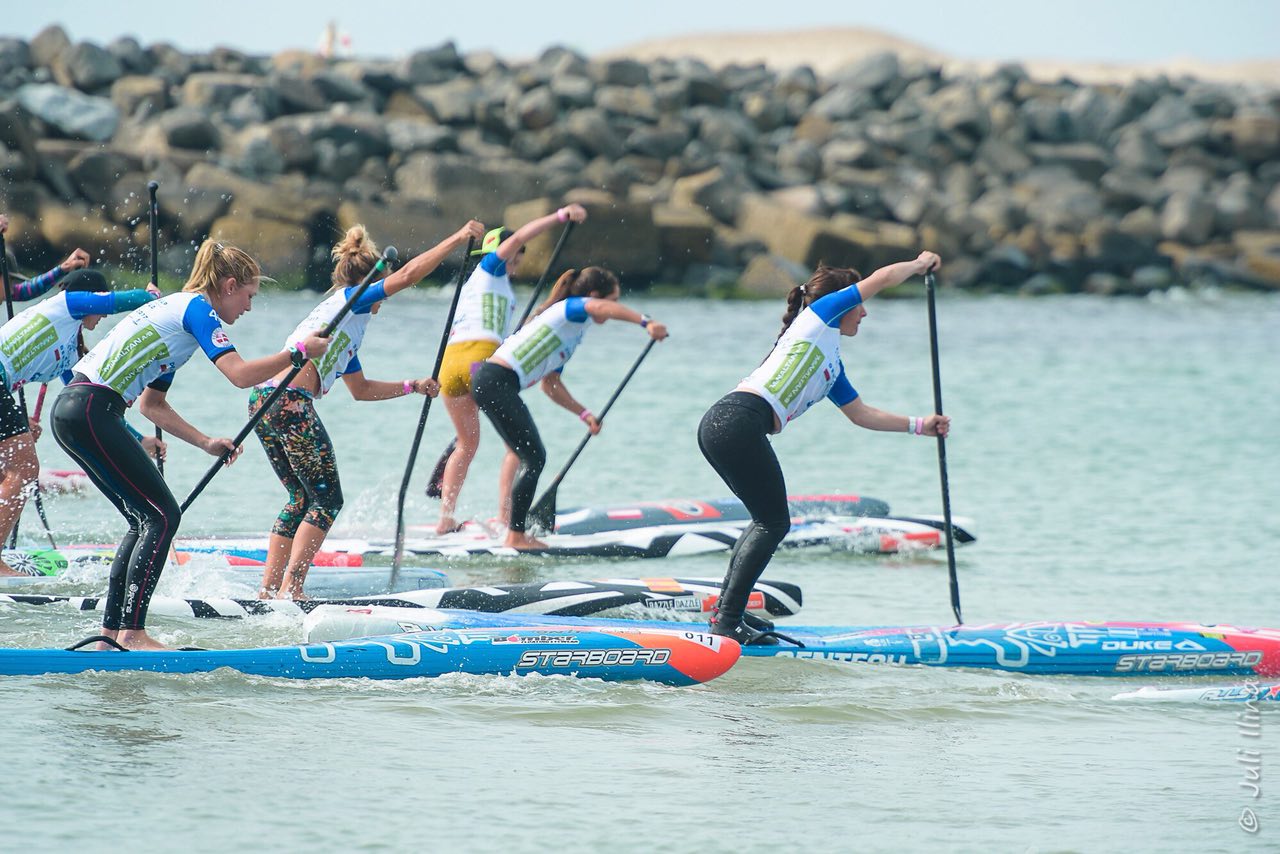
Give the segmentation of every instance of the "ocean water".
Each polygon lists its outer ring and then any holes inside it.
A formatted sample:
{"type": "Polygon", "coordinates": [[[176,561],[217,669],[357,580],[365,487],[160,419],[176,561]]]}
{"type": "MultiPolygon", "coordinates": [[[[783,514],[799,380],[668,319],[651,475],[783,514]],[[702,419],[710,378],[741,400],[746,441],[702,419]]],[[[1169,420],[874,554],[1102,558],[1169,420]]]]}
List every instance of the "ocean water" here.
{"type": "MultiPolygon", "coordinates": [[[[452,677],[392,683],[292,682],[223,673],[194,676],[129,674],[0,679],[0,718],[8,722],[0,787],[1,849],[20,851],[160,850],[477,851],[902,851],[1227,851],[1280,849],[1280,720],[1266,713],[1260,741],[1241,738],[1234,709],[1113,703],[1112,695],[1158,681],[1055,677],[751,659],[707,686],[680,688],[557,678],[452,677]],[[1250,798],[1237,750],[1263,753],[1262,796],[1250,798]],[[1259,817],[1257,834],[1238,827],[1245,806],[1259,817]]],[[[1278,626],[1275,544],[1280,540],[1280,297],[1182,292],[1156,300],[970,298],[943,290],[938,297],[944,408],[955,419],[948,451],[953,509],[980,537],[957,553],[965,621],[1143,619],[1278,626]]],[[[639,499],[722,496],[728,492],[698,453],[694,431],[703,411],[763,359],[776,333],[782,305],[638,298],[633,304],[669,324],[673,337],[655,348],[558,492],[561,506],[639,499]]],[[[858,429],[821,404],[773,441],[792,492],[858,492],[888,501],[896,513],[941,513],[935,442],[858,429]]],[[[765,576],[803,585],[805,624],[950,624],[945,556],[878,557],[783,551],[765,576]]],[[[347,502],[334,535],[380,537],[394,532],[396,497],[422,398],[359,404],[338,387],[320,410],[337,447],[347,502]]],[[[878,299],[843,357],[853,383],[869,404],[904,414],[927,414],[932,398],[924,301],[878,299]]],[[[183,534],[265,534],[285,496],[253,437],[242,459],[215,479],[184,520],[183,534]]],[[[374,319],[360,356],[369,377],[394,380],[429,374],[448,300],[443,293],[398,296],[374,319]]],[[[721,575],[723,555],[640,563],[519,561],[442,565],[456,583],[632,575],[721,575]]],[[[598,411],[646,340],[636,327],[614,322],[591,331],[564,375],[575,396],[598,411]]],[[[169,399],[208,434],[232,435],[244,423],[246,397],[199,357],[181,372],[169,399]]],[[[301,623],[283,618],[199,623],[154,617],[150,628],[168,643],[224,647],[298,642],[301,623]]],[[[94,616],[0,606],[0,645],[57,647],[94,632],[94,616]]],[[[230,333],[247,357],[276,349],[315,296],[266,294],[230,333]]],[[[59,540],[118,538],[123,525],[102,498],[54,497],[48,509],[59,540]]],[[[549,449],[548,480],[581,437],[581,424],[535,391],[526,393],[549,449]]],[[[411,523],[433,523],[437,504],[421,494],[427,473],[451,433],[443,406],[433,406],[407,513],[411,523]]],[[[498,442],[488,427],[461,508],[479,520],[494,515],[498,442]]],[[[167,574],[161,594],[249,593],[201,569],[167,574]]],[[[213,458],[175,444],[166,471],[181,499],[213,458]]],[[[49,435],[38,444],[46,468],[70,467],[49,435]]],[[[28,510],[22,539],[38,543],[39,520],[28,510]]]]}

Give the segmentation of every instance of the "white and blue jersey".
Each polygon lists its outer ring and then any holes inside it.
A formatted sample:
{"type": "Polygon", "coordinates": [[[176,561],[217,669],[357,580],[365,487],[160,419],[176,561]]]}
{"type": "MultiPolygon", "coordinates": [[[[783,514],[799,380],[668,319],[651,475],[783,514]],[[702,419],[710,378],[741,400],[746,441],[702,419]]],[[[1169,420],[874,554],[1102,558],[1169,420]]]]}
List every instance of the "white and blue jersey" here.
{"type": "Polygon", "coordinates": [[[449,337],[449,344],[466,341],[485,340],[500,343],[512,333],[515,316],[515,299],[506,264],[495,252],[485,255],[463,286],[449,337]]]}
{"type": "Polygon", "coordinates": [[[72,366],[79,358],[79,345],[82,319],[91,315],[104,315],[133,310],[155,298],[143,289],[123,292],[93,292],[81,291],[61,292],[19,313],[0,328],[0,374],[8,391],[14,391],[28,383],[46,383],[60,377],[65,381],[70,379],[72,366]]]}
{"type": "Polygon", "coordinates": [[[200,294],[184,292],[159,299],[132,312],[73,367],[73,371],[85,375],[92,383],[113,388],[130,406],[148,385],[167,391],[177,369],[187,363],[198,347],[212,361],[236,349],[222,328],[222,321],[206,298],[200,294]]]}
{"type": "Polygon", "coordinates": [[[847,378],[840,357],[840,322],[845,314],[862,303],[861,294],[856,284],[816,300],[798,315],[762,364],[739,384],[738,388],[754,392],[769,403],[781,425],[779,431],[824,397],[841,407],[859,396],[847,378]]]}
{"type": "Polygon", "coordinates": [[[560,370],[575,351],[587,329],[590,317],[585,308],[589,298],[569,297],[552,305],[507,339],[494,354],[494,358],[500,359],[511,367],[518,376],[521,388],[530,387],[548,374],[560,370]]]}
{"type": "MultiPolygon", "coordinates": [[[[324,355],[311,361],[318,371],[320,384],[320,396],[326,394],[341,375],[362,371],[357,353],[364,337],[373,306],[387,298],[384,281],[369,286],[330,335],[330,345],[324,355]]],[[[285,344],[286,349],[295,342],[316,334],[329,324],[359,287],[349,286],[335,292],[319,304],[295,329],[285,344]]]]}

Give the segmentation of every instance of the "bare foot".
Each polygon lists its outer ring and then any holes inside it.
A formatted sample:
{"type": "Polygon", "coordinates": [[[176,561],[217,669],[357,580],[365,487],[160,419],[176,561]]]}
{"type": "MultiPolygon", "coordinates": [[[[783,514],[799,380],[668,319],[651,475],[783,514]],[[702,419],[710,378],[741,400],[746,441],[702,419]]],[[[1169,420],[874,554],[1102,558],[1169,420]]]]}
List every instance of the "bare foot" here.
{"type": "Polygon", "coordinates": [[[279,595],[280,591],[274,588],[260,587],[257,593],[257,598],[260,600],[265,600],[277,598],[279,595]]]}
{"type": "Polygon", "coordinates": [[[26,574],[15,571],[2,563],[0,563],[0,577],[12,577],[23,576],[26,574]]]}
{"type": "Polygon", "coordinates": [[[454,517],[446,516],[442,516],[437,525],[435,531],[436,534],[441,536],[457,532],[462,529],[462,524],[458,523],[454,517]]]}
{"type": "Polygon", "coordinates": [[[312,597],[306,595],[300,591],[294,592],[282,590],[277,592],[274,597],[276,600],[302,601],[310,601],[312,597]]]}
{"type": "Polygon", "coordinates": [[[121,630],[115,639],[119,644],[129,650],[166,650],[170,648],[149,636],[143,628],[135,630],[121,630]]]}
{"type": "MultiPolygon", "coordinates": [[[[94,651],[115,651],[115,646],[100,641],[92,647],[94,651]]],[[[118,637],[119,631],[102,628],[98,633],[102,636],[114,639],[118,637]]]]}
{"type": "Polygon", "coordinates": [[[522,551],[527,550],[539,550],[549,548],[545,543],[527,534],[513,531],[508,531],[504,546],[522,551]]]}

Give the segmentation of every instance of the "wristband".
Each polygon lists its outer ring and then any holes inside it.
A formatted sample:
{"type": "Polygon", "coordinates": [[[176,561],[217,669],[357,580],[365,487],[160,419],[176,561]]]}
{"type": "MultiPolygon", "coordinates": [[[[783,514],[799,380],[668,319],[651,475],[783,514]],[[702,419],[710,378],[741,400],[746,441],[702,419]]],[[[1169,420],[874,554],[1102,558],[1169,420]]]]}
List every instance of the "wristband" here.
{"type": "Polygon", "coordinates": [[[569,211],[567,207],[562,207],[557,210],[556,215],[558,221],[565,224],[569,219],[569,211]]]}
{"type": "Polygon", "coordinates": [[[910,432],[916,435],[924,435],[925,427],[925,417],[911,417],[909,420],[909,432],[910,432]]]}
{"type": "Polygon", "coordinates": [[[304,340],[299,340],[294,343],[294,348],[302,355],[304,359],[307,357],[305,342],[304,340]]]}
{"type": "Polygon", "coordinates": [[[405,395],[411,395],[414,391],[414,385],[413,381],[407,379],[402,382],[403,390],[405,395]]]}
{"type": "Polygon", "coordinates": [[[290,355],[290,362],[296,368],[301,368],[306,364],[307,358],[304,345],[300,340],[291,345],[288,351],[290,355]]]}
{"type": "Polygon", "coordinates": [[[640,322],[641,328],[647,328],[652,321],[652,318],[646,314],[642,314],[640,322]]]}
{"type": "Polygon", "coordinates": [[[593,415],[589,409],[584,408],[579,414],[580,420],[587,424],[589,418],[593,417],[593,415]]]}

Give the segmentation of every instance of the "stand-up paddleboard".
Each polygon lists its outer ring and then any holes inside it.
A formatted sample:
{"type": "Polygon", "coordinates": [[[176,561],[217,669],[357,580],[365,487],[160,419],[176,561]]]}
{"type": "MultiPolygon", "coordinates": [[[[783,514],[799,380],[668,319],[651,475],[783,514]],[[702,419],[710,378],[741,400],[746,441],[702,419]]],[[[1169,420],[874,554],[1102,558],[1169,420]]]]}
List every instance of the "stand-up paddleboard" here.
{"type": "Polygon", "coordinates": [[[19,676],[129,671],[191,674],[227,668],[251,675],[297,679],[340,678],[399,679],[438,676],[451,673],[487,675],[566,675],[616,681],[641,679],[676,685],[696,684],[716,678],[729,669],[740,656],[738,643],[697,631],[633,628],[563,629],[541,626],[532,628],[470,629],[430,631],[370,640],[252,649],[149,651],[73,651],[58,649],[0,649],[0,675],[19,676]]]}
{"type": "Polygon", "coordinates": [[[87,474],[83,471],[71,470],[41,470],[38,479],[39,486],[42,492],[52,495],[67,494],[78,494],[87,491],[92,484],[87,474]]]}
{"type": "MultiPolygon", "coordinates": [[[[746,646],[742,654],[753,657],[784,657],[842,662],[976,668],[1038,674],[1136,677],[1183,676],[1280,676],[1280,629],[1258,629],[1179,623],[1131,622],[1043,622],[1039,621],[950,627],[922,626],[891,627],[779,626],[781,632],[804,645],[746,646]]],[[[361,609],[330,606],[312,611],[304,624],[310,640],[360,636],[370,627],[381,633],[391,623],[406,631],[426,627],[494,626],[513,618],[498,614],[437,610],[433,612],[386,611],[376,606],[361,609]]],[[[594,626],[647,625],[654,623],[580,618],[560,618],[562,625],[594,626]]]]}
{"type": "MultiPolygon", "coordinates": [[[[548,548],[521,551],[503,546],[486,532],[467,530],[439,537],[409,539],[404,546],[405,553],[420,558],[451,560],[483,558],[664,558],[719,553],[730,550],[741,534],[746,522],[699,522],[588,534],[550,534],[541,538],[548,548]]],[[[871,554],[892,554],[904,551],[938,548],[942,541],[942,523],[923,517],[908,519],[865,517],[794,522],[781,548],[815,548],[871,554]]],[[[391,540],[354,540],[332,539],[325,543],[329,551],[360,556],[365,564],[390,561],[396,548],[391,540]]],[[[249,557],[265,553],[265,538],[220,538],[183,542],[182,548],[211,550],[249,557]]],[[[958,525],[954,525],[959,543],[970,543],[976,538],[958,525]]]]}
{"type": "MultiPolygon", "coordinates": [[[[409,566],[403,567],[396,579],[395,589],[390,589],[391,575],[389,567],[366,567],[361,560],[333,561],[335,565],[311,567],[304,588],[308,595],[335,598],[414,590],[442,588],[448,585],[447,576],[441,570],[409,566]]],[[[104,579],[114,557],[114,546],[66,546],[59,549],[20,549],[3,552],[6,565],[26,575],[0,577],[0,591],[19,590],[73,574],[78,580],[85,577],[104,579]]],[[[169,565],[167,572],[180,572],[195,560],[202,569],[210,569],[241,584],[257,587],[262,578],[263,563],[254,559],[216,551],[200,553],[180,548],[177,552],[178,566],[169,565]]]]}
{"type": "Polygon", "coordinates": [[[1192,702],[1231,703],[1241,704],[1254,702],[1262,704],[1280,704],[1280,684],[1245,683],[1232,685],[1189,688],[1166,689],[1147,686],[1136,691],[1117,694],[1111,699],[1120,701],[1173,702],[1181,703],[1192,702]]]}
{"type": "MultiPolygon", "coordinates": [[[[238,618],[271,614],[304,615],[323,605],[356,606],[374,605],[406,609],[437,608],[562,616],[611,615],[624,612],[650,616],[691,614],[700,615],[710,611],[720,592],[720,581],[708,579],[647,578],[592,581],[558,581],[410,591],[404,593],[342,599],[315,599],[302,601],[217,598],[209,599],[187,599],[153,597],[148,608],[151,616],[214,618],[238,618]]],[[[763,580],[756,583],[749,597],[748,611],[767,618],[798,614],[802,601],[801,588],[793,584],[763,580]]],[[[64,607],[82,611],[102,611],[106,598],[21,594],[0,594],[0,604],[64,607]]]]}
{"type": "MultiPolygon", "coordinates": [[[[665,526],[701,523],[750,522],[750,515],[741,501],[735,498],[706,500],[676,499],[568,509],[556,513],[554,533],[565,535],[580,535],[665,526]]],[[[792,516],[798,520],[864,516],[889,517],[889,505],[882,500],[850,494],[827,495],[796,495],[788,497],[792,516]]]]}

